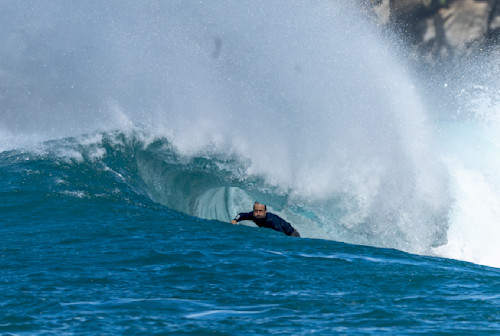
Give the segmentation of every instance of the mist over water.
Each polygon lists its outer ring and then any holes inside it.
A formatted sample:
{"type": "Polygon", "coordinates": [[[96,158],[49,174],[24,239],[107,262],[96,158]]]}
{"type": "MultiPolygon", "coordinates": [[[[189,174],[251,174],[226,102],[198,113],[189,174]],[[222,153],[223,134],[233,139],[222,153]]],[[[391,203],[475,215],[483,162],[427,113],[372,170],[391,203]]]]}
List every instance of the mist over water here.
{"type": "MultiPolygon", "coordinates": [[[[258,176],[287,201],[280,209],[289,218],[300,220],[296,226],[304,236],[401,249],[409,252],[441,255],[485,263],[484,255],[500,255],[488,241],[485,245],[481,234],[474,240],[476,220],[464,221],[465,217],[479,212],[481,208],[467,211],[462,194],[474,198],[476,182],[465,188],[468,179],[461,175],[461,145],[453,147],[453,139],[463,139],[461,126],[443,124],[441,111],[420,93],[421,80],[415,80],[403,57],[378,31],[376,24],[356,5],[346,1],[167,1],[88,1],[75,3],[26,1],[21,3],[1,0],[0,28],[3,47],[0,52],[0,151],[53,139],[95,132],[140,130],[148,139],[165,138],[183,155],[209,157],[223,154],[240,160],[247,176],[258,176]],[[297,207],[310,210],[317,216],[310,222],[292,210],[297,207]]],[[[471,175],[478,174],[490,191],[491,217],[478,219],[483,227],[494,227],[498,191],[483,174],[483,167],[475,167],[471,175]]],[[[459,94],[459,76],[444,83],[459,94]]],[[[475,88],[490,97],[499,85],[487,89],[475,88]]],[[[490,149],[496,155],[498,142],[490,149]]]]}
{"type": "Polygon", "coordinates": [[[458,60],[452,64],[443,65],[443,69],[434,78],[436,96],[432,97],[434,113],[438,113],[435,123],[439,134],[439,156],[447,167],[451,182],[451,194],[454,200],[449,213],[450,228],[447,234],[449,243],[434,250],[440,255],[498,267],[498,260],[500,249],[494,241],[500,232],[498,225],[498,217],[500,206],[500,180],[499,176],[500,162],[499,152],[500,140],[500,126],[499,122],[500,112],[500,49],[493,47],[478,52],[470,57],[458,60]]]}

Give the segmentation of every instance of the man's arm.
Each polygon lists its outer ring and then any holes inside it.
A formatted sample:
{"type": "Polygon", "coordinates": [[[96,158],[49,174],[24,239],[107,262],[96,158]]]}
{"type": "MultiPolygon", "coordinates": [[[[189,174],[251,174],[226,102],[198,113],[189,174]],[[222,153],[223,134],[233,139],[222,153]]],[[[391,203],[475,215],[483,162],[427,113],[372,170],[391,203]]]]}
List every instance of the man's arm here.
{"type": "Polygon", "coordinates": [[[300,235],[298,231],[294,228],[294,230],[290,235],[290,236],[295,237],[300,237],[300,235]]]}
{"type": "Polygon", "coordinates": [[[232,224],[236,224],[241,221],[246,220],[252,220],[253,218],[253,212],[248,212],[250,213],[241,213],[236,216],[230,223],[232,224]]]}
{"type": "Polygon", "coordinates": [[[283,227],[284,233],[289,236],[296,237],[300,237],[300,235],[298,231],[288,222],[282,218],[281,217],[277,217],[281,220],[283,227]]]}

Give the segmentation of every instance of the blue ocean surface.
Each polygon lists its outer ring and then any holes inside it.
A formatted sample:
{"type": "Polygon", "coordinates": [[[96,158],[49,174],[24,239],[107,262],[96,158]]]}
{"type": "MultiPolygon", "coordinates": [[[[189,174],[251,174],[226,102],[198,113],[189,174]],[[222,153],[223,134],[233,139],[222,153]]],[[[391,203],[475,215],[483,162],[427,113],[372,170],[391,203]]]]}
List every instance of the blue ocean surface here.
{"type": "MultiPolygon", "coordinates": [[[[131,149],[106,147],[108,153],[97,159],[83,155],[77,159],[26,150],[7,151],[0,154],[1,240],[0,262],[2,291],[0,333],[7,335],[110,335],[125,334],[136,335],[167,334],[183,335],[330,334],[450,334],[498,334],[500,327],[499,270],[456,260],[414,255],[392,249],[355,245],[320,239],[292,238],[272,230],[197,218],[155,203],[135,181],[134,166],[127,166],[127,154],[131,149]]],[[[46,144],[48,148],[68,147],[74,139],[46,144]]],[[[187,168],[177,176],[194,173],[187,168]]]]}

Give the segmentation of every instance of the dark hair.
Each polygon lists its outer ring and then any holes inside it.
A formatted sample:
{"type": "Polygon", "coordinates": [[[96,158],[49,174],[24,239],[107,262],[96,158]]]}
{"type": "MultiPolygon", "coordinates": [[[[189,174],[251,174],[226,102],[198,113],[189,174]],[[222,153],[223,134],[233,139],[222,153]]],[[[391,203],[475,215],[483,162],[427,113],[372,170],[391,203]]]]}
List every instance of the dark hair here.
{"type": "Polygon", "coordinates": [[[267,211],[267,206],[266,205],[261,203],[257,201],[255,201],[254,203],[254,207],[256,204],[260,204],[264,205],[265,210],[267,211]]]}

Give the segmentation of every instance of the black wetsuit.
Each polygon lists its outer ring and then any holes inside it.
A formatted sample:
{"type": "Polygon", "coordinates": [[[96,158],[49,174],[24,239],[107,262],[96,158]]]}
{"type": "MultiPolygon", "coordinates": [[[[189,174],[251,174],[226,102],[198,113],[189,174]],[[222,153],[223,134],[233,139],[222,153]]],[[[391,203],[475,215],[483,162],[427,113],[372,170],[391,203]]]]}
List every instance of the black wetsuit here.
{"type": "Polygon", "coordinates": [[[270,228],[280,232],[282,232],[289,236],[300,237],[298,231],[292,227],[292,225],[280,217],[274,214],[267,212],[266,217],[264,218],[255,218],[252,211],[247,213],[241,213],[234,219],[238,222],[245,220],[251,220],[260,227],[270,228]]]}

